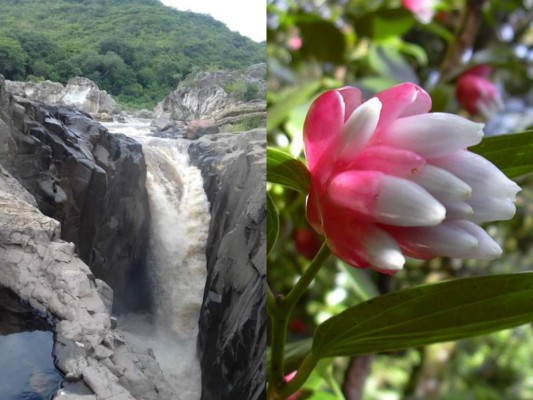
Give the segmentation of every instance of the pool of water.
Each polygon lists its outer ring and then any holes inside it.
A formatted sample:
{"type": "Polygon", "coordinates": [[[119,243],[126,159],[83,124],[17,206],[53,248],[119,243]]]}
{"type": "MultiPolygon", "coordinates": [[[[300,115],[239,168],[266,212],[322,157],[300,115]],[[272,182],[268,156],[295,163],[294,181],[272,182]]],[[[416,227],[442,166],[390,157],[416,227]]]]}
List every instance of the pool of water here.
{"type": "Polygon", "coordinates": [[[0,400],[49,400],[59,387],[62,376],[54,366],[52,354],[53,342],[53,335],[50,324],[44,319],[36,315],[29,306],[18,300],[16,296],[7,290],[0,288],[0,400]]]}

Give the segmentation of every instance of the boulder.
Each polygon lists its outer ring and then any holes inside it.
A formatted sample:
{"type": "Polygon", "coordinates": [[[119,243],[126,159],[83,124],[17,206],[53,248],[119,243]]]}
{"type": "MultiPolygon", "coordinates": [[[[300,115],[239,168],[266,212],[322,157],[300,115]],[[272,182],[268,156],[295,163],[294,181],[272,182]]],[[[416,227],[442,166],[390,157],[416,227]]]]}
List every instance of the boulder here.
{"type": "Polygon", "coordinates": [[[18,82],[6,81],[6,85],[7,91],[17,96],[23,97],[48,104],[56,105],[59,104],[75,107],[85,112],[104,118],[106,114],[114,114],[117,110],[117,105],[111,96],[104,90],[100,90],[95,82],[83,77],[74,77],[69,80],[65,87],[60,83],[48,81],[40,82],[18,82]]]}
{"type": "Polygon", "coordinates": [[[178,88],[170,94],[157,105],[154,111],[156,118],[167,113],[177,120],[210,119],[218,112],[238,103],[244,103],[259,99],[264,100],[266,92],[266,64],[256,64],[245,70],[200,72],[190,76],[179,84],[178,88]]]}
{"type": "Polygon", "coordinates": [[[140,110],[135,110],[133,113],[133,117],[143,119],[153,119],[154,117],[154,112],[146,109],[142,109],[140,110]]]}
{"type": "Polygon", "coordinates": [[[100,90],[96,83],[84,77],[74,77],[69,80],[65,88],[61,99],[61,103],[67,105],[79,108],[83,111],[90,113],[104,113],[111,114],[115,112],[117,108],[115,101],[112,98],[105,90],[100,90]]]}
{"type": "Polygon", "coordinates": [[[187,122],[187,126],[186,137],[189,139],[197,139],[203,136],[217,133],[220,131],[218,125],[212,120],[192,120],[187,122]]]}
{"type": "Polygon", "coordinates": [[[198,344],[202,373],[202,399],[247,399],[254,400],[266,398],[265,389],[266,363],[266,213],[265,194],[266,162],[265,157],[266,135],[264,128],[242,133],[222,133],[203,136],[189,145],[189,155],[192,163],[201,169],[204,180],[204,187],[211,205],[211,222],[207,246],[207,278],[200,318],[198,344]]]}

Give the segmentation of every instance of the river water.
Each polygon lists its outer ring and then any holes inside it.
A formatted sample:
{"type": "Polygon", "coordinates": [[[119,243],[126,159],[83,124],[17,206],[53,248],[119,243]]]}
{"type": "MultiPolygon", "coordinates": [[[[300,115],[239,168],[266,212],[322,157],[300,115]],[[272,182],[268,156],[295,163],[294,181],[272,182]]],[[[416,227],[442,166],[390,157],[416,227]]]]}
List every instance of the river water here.
{"type": "Polygon", "coordinates": [[[203,180],[199,169],[190,165],[187,150],[189,141],[184,139],[163,139],[150,137],[150,120],[130,119],[123,123],[102,123],[112,133],[123,133],[142,143],[147,165],[147,177],[146,186],[149,202],[151,219],[148,261],[156,315],[127,315],[119,318],[119,326],[133,343],[152,348],[158,361],[182,400],[199,400],[201,393],[200,368],[196,352],[196,342],[198,334],[198,321],[206,278],[206,262],[205,249],[210,221],[209,204],[203,188],[203,180]]]}
{"type": "Polygon", "coordinates": [[[59,387],[63,377],[55,367],[52,355],[53,343],[53,337],[52,326],[43,318],[37,316],[30,306],[20,301],[17,296],[6,289],[0,288],[0,400],[49,400],[59,387]]]}

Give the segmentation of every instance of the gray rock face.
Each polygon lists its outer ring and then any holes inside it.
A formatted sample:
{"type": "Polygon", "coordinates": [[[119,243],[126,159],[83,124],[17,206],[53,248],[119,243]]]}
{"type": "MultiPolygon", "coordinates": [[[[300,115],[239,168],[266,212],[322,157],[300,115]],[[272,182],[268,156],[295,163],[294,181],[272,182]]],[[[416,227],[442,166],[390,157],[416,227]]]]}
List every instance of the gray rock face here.
{"type": "Polygon", "coordinates": [[[15,95],[48,104],[57,104],[66,105],[78,108],[82,111],[93,114],[111,114],[117,111],[117,105],[110,95],[104,90],[100,90],[94,82],[84,77],[74,77],[69,80],[66,86],[56,82],[47,81],[35,83],[36,82],[18,82],[6,81],[7,91],[15,95]]]}
{"type": "Polygon", "coordinates": [[[236,134],[221,133],[202,137],[189,145],[190,161],[201,169],[204,180],[204,186],[210,202],[212,215],[207,248],[208,274],[199,324],[200,330],[198,343],[201,360],[203,393],[201,399],[265,399],[266,349],[266,285],[266,209],[265,188],[266,170],[265,151],[266,137],[265,130],[258,130],[236,134]]]}
{"type": "Polygon", "coordinates": [[[189,120],[212,119],[220,126],[230,124],[236,124],[247,118],[256,118],[258,127],[266,119],[266,104],[264,100],[266,91],[266,64],[257,64],[249,67],[245,72],[233,71],[201,72],[193,77],[189,77],[174,91],[156,106],[154,113],[157,119],[166,113],[176,120],[189,120]]]}
{"type": "Polygon", "coordinates": [[[9,289],[42,315],[53,321],[55,338],[53,354],[56,366],[65,376],[64,387],[59,390],[55,398],[106,400],[123,400],[130,399],[165,400],[178,398],[164,378],[150,351],[136,349],[126,344],[121,334],[111,328],[111,318],[108,306],[113,293],[105,283],[95,278],[88,267],[76,256],[74,245],[60,240],[60,223],[43,215],[40,211],[20,197],[21,188],[15,191],[8,191],[2,186],[0,190],[0,285],[9,289]]]}
{"type": "Polygon", "coordinates": [[[3,84],[0,80],[0,158],[6,169],[34,196],[40,210],[61,223],[63,240],[74,243],[81,259],[89,265],[96,276],[111,285],[125,303],[130,299],[147,303],[140,288],[131,287],[130,277],[138,276],[132,282],[142,282],[143,274],[140,270],[144,253],[148,219],[147,199],[144,184],[146,169],[140,143],[121,135],[111,135],[100,125],[81,112],[65,106],[47,106],[22,98],[15,98],[2,91],[3,84]]]}

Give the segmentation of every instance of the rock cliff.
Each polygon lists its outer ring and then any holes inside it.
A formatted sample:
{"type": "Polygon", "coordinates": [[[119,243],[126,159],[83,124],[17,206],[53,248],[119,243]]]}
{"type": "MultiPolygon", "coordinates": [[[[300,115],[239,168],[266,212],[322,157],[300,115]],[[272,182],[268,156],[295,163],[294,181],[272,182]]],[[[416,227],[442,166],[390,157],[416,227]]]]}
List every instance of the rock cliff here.
{"type": "Polygon", "coordinates": [[[112,286],[122,301],[116,307],[121,308],[130,298],[139,302],[147,302],[142,290],[144,246],[149,218],[146,193],[144,186],[146,168],[140,144],[123,135],[111,135],[104,128],[82,112],[65,106],[49,106],[26,99],[9,95],[4,89],[3,81],[0,79],[0,159],[8,171],[34,196],[40,210],[46,215],[60,222],[62,227],[62,240],[74,243],[81,259],[88,264],[95,275],[112,286]]]}
{"type": "Polygon", "coordinates": [[[87,78],[81,77],[74,77],[69,80],[65,87],[60,83],[48,81],[40,82],[22,82],[6,81],[6,86],[8,91],[18,96],[53,105],[65,105],[75,107],[85,112],[96,115],[99,114],[112,114],[117,111],[117,105],[111,96],[104,90],[100,90],[96,84],[87,78]]]}
{"type": "Polygon", "coordinates": [[[194,120],[214,120],[215,124],[223,129],[240,124],[247,124],[254,127],[264,126],[266,119],[266,104],[265,100],[266,88],[266,64],[251,65],[246,71],[229,71],[201,72],[189,77],[179,84],[177,89],[171,93],[157,105],[154,111],[156,118],[168,118],[185,121],[194,120]]]}
{"type": "Polygon", "coordinates": [[[120,333],[113,329],[110,312],[113,294],[111,288],[92,274],[88,266],[81,261],[75,253],[74,245],[60,240],[60,223],[45,216],[27,200],[31,200],[31,195],[23,188],[4,170],[0,175],[0,286],[8,288],[40,314],[52,322],[54,331],[54,347],[53,354],[56,366],[64,375],[64,380],[55,397],[68,400],[132,400],[136,399],[157,400],[179,399],[165,379],[157,363],[149,351],[137,349],[126,343],[120,333]]]}
{"type": "Polygon", "coordinates": [[[191,143],[189,149],[190,161],[201,169],[204,180],[204,186],[211,205],[211,223],[207,247],[208,273],[199,325],[200,329],[198,344],[202,370],[202,399],[246,399],[253,400],[265,398],[266,350],[266,314],[265,310],[266,268],[266,213],[265,184],[266,174],[265,147],[266,141],[264,128],[238,134],[224,133],[205,136],[191,143]]]}

